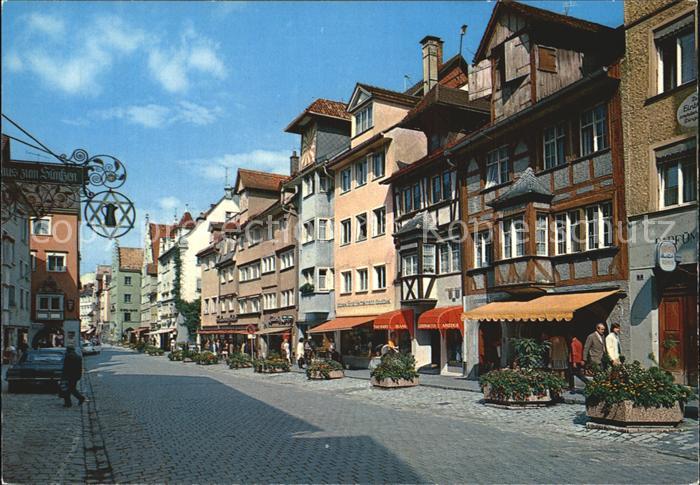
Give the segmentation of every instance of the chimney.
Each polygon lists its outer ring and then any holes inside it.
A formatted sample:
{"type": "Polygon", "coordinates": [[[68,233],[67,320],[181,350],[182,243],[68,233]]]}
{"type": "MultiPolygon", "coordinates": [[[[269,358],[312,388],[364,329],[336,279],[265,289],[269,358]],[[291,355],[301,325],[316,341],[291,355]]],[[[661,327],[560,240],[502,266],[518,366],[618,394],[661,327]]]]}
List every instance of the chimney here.
{"type": "Polygon", "coordinates": [[[423,75],[423,95],[427,94],[438,82],[438,71],[442,63],[443,42],[439,37],[433,36],[425,36],[420,42],[422,49],[423,75]]]}
{"type": "Polygon", "coordinates": [[[295,149],[290,157],[290,175],[293,175],[297,173],[299,169],[299,158],[295,149]]]}

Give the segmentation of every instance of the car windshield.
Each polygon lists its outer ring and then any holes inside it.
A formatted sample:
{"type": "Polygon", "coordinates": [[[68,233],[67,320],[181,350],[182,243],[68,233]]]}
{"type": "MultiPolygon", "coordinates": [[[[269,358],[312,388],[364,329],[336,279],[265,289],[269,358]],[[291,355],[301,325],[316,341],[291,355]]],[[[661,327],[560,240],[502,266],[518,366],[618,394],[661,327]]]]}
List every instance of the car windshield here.
{"type": "Polygon", "coordinates": [[[55,352],[29,352],[26,356],[26,362],[61,362],[64,358],[63,353],[55,352]]]}

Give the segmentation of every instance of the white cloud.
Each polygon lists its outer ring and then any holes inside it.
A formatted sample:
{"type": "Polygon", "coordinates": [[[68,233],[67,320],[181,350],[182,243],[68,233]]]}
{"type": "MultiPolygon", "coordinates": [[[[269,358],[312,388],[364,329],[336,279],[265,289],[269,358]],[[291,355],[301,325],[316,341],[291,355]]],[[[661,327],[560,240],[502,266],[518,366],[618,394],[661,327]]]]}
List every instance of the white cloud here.
{"type": "Polygon", "coordinates": [[[167,197],[162,197],[157,200],[160,209],[164,211],[168,211],[180,208],[184,204],[182,204],[181,200],[176,197],[172,196],[165,196],[167,197]]]}
{"type": "Polygon", "coordinates": [[[185,29],[180,35],[179,41],[159,36],[127,23],[117,16],[100,16],[82,20],[82,28],[69,31],[67,19],[37,13],[26,16],[27,28],[24,35],[16,41],[17,46],[5,61],[6,67],[15,72],[23,71],[33,73],[49,88],[73,95],[95,95],[101,92],[102,82],[114,68],[116,61],[128,58],[133,64],[146,57],[145,71],[169,93],[185,93],[194,80],[223,79],[226,75],[226,68],[219,51],[219,46],[207,37],[199,35],[191,28],[185,29]]]}
{"type": "Polygon", "coordinates": [[[189,101],[182,101],[177,105],[172,107],[156,104],[132,105],[93,112],[91,116],[100,119],[121,119],[133,124],[137,124],[147,128],[159,128],[177,123],[190,124],[202,126],[215,122],[223,111],[220,107],[209,108],[189,101]]]}
{"type": "Polygon", "coordinates": [[[29,15],[26,22],[29,29],[53,37],[57,37],[62,36],[65,32],[65,25],[62,19],[53,17],[44,14],[34,13],[29,15]]]}
{"type": "Polygon", "coordinates": [[[244,153],[230,154],[226,154],[216,157],[201,159],[195,159],[179,161],[178,163],[187,167],[195,173],[212,180],[223,180],[226,174],[226,169],[229,168],[229,173],[230,181],[232,181],[238,168],[245,168],[283,174],[288,172],[290,151],[286,150],[265,150],[259,149],[244,153]]]}
{"type": "Polygon", "coordinates": [[[179,47],[164,48],[160,46],[155,46],[150,49],[148,59],[148,66],[152,77],[168,91],[174,93],[181,93],[187,91],[190,85],[190,79],[194,71],[203,74],[207,74],[218,79],[226,78],[226,68],[218,53],[218,46],[206,38],[189,29],[182,35],[181,42],[179,47]]]}

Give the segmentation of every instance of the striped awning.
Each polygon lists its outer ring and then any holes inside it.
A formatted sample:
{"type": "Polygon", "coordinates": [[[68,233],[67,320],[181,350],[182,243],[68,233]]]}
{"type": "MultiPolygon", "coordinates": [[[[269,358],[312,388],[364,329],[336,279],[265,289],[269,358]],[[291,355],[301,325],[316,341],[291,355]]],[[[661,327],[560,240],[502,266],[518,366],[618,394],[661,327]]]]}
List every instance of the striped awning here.
{"type": "Polygon", "coordinates": [[[461,315],[464,320],[493,321],[511,321],[515,322],[536,321],[569,321],[573,320],[575,312],[600,300],[620,294],[620,290],[615,290],[580,293],[558,294],[542,296],[529,301],[512,301],[494,302],[465,312],[461,315]]]}
{"type": "Polygon", "coordinates": [[[291,333],[291,326],[284,326],[280,327],[270,327],[259,330],[254,334],[258,335],[271,335],[278,334],[291,333]]]}

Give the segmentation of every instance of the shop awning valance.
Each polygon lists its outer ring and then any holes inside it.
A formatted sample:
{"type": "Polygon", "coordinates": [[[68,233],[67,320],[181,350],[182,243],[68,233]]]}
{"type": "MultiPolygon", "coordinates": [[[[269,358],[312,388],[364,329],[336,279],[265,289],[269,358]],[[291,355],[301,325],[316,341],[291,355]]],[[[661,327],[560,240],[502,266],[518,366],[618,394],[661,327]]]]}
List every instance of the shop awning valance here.
{"type": "Polygon", "coordinates": [[[402,309],[400,310],[396,310],[379,315],[374,319],[373,324],[374,330],[408,330],[412,331],[414,320],[414,312],[410,309],[402,309]]]}
{"type": "Polygon", "coordinates": [[[290,333],[291,331],[291,326],[285,326],[281,327],[271,327],[262,329],[256,332],[256,335],[272,335],[277,334],[290,333]]]}
{"type": "Polygon", "coordinates": [[[454,329],[463,330],[463,324],[462,317],[463,307],[459,304],[458,306],[440,307],[429,310],[420,315],[418,322],[418,330],[441,330],[454,329]]]}
{"type": "Polygon", "coordinates": [[[340,330],[348,330],[358,326],[372,322],[375,318],[375,316],[361,316],[359,317],[340,317],[323,323],[309,330],[309,333],[317,333],[332,332],[340,330]]]}
{"type": "Polygon", "coordinates": [[[513,301],[495,302],[473,309],[462,314],[463,320],[498,321],[571,321],[576,311],[604,299],[621,293],[619,290],[593,292],[545,295],[529,301],[513,301]]]}
{"type": "Polygon", "coordinates": [[[172,332],[176,332],[176,329],[174,328],[164,328],[154,331],[148,332],[148,335],[152,335],[163,334],[172,332]]]}

